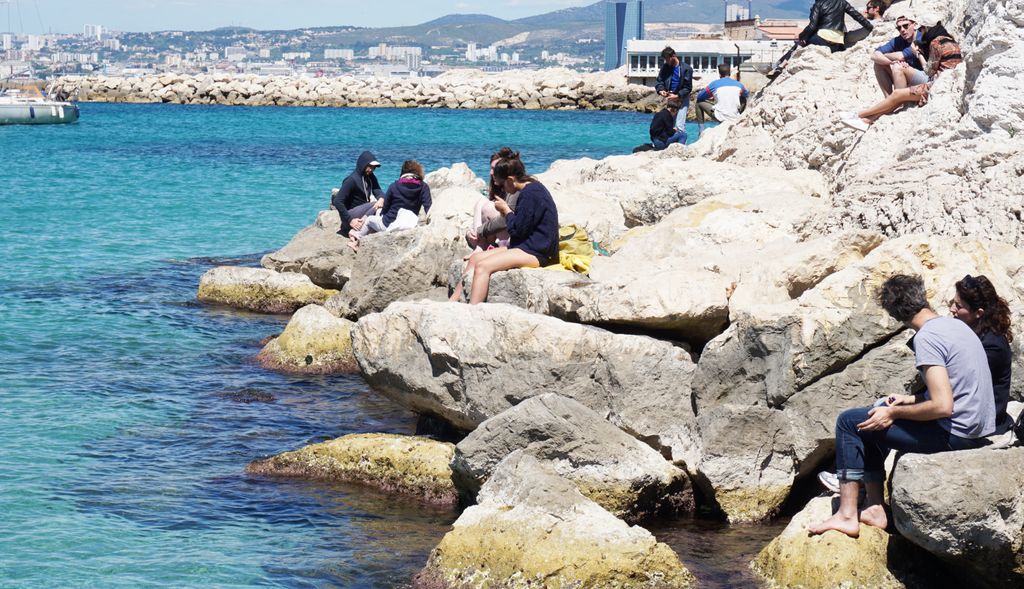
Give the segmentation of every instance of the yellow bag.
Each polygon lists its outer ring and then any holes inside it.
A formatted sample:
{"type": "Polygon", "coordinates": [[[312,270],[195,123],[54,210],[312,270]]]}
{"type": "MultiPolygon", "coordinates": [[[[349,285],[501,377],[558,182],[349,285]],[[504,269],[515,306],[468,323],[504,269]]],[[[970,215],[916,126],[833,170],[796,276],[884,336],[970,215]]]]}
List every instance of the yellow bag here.
{"type": "Polygon", "coordinates": [[[585,274],[589,272],[592,259],[595,254],[593,244],[585,230],[574,224],[559,227],[559,263],[548,266],[543,269],[571,271],[585,274]]]}

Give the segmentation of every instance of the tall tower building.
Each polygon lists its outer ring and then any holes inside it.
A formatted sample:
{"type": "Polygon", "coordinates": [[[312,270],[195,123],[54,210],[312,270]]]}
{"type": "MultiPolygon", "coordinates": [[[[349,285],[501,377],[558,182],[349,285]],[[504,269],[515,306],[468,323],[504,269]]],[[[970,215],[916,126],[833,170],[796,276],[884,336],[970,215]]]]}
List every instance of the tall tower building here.
{"type": "Polygon", "coordinates": [[[636,0],[616,1],[610,0],[606,3],[605,44],[605,63],[604,67],[605,71],[619,68],[625,61],[625,47],[628,40],[644,38],[644,19],[643,0],[636,0]]]}

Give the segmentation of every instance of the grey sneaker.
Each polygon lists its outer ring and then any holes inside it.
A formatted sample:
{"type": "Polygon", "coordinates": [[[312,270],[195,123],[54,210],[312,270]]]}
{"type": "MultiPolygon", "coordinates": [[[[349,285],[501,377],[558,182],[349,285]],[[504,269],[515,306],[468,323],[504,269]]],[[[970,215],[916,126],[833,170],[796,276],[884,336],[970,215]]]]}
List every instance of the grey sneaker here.
{"type": "Polygon", "coordinates": [[[823,471],[818,474],[818,479],[822,486],[833,493],[839,493],[840,490],[838,477],[836,473],[825,471],[823,471]]]}

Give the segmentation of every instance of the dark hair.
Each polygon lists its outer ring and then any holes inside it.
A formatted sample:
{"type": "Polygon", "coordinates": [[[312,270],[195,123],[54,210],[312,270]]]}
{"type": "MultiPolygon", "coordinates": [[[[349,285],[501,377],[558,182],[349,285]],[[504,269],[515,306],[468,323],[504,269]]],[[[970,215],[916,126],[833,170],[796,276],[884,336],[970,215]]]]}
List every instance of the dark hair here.
{"type": "Polygon", "coordinates": [[[420,163],[415,160],[407,160],[403,163],[400,174],[403,175],[412,174],[421,180],[424,178],[424,171],[420,163]]]}
{"type": "Polygon", "coordinates": [[[983,310],[982,314],[973,327],[974,331],[980,336],[986,333],[992,333],[1003,336],[1012,343],[1011,322],[1011,316],[1008,303],[1003,298],[999,296],[989,279],[983,275],[973,277],[969,274],[955,284],[957,294],[966,307],[971,311],[983,310]]]}
{"type": "Polygon", "coordinates": [[[903,322],[909,322],[920,310],[930,308],[922,278],[917,275],[912,276],[906,275],[894,275],[886,280],[876,292],[877,302],[885,309],[888,314],[898,321],[903,322]]]}
{"type": "MultiPolygon", "coordinates": [[[[490,164],[503,159],[519,159],[520,156],[518,152],[506,146],[501,148],[496,152],[491,155],[490,164]]],[[[496,183],[494,176],[492,171],[490,179],[488,194],[489,199],[492,200],[504,194],[502,187],[496,183]]]]}
{"type": "Polygon", "coordinates": [[[675,51],[671,46],[666,46],[661,52],[662,59],[667,61],[670,58],[676,55],[675,51]]]}
{"type": "Polygon", "coordinates": [[[508,178],[512,178],[518,182],[532,182],[537,180],[531,176],[527,175],[525,167],[521,159],[517,158],[511,159],[502,159],[495,165],[493,173],[495,180],[503,181],[508,178]]]}
{"type": "Polygon", "coordinates": [[[677,110],[681,108],[682,102],[678,97],[675,97],[667,99],[666,104],[667,107],[677,110]]]}
{"type": "Polygon", "coordinates": [[[731,72],[731,68],[729,64],[725,63],[718,64],[718,70],[720,77],[724,78],[729,76],[731,72]]]}
{"type": "Polygon", "coordinates": [[[886,8],[885,4],[880,0],[869,0],[867,3],[867,8],[877,8],[879,11],[879,16],[884,15],[886,8]]]}

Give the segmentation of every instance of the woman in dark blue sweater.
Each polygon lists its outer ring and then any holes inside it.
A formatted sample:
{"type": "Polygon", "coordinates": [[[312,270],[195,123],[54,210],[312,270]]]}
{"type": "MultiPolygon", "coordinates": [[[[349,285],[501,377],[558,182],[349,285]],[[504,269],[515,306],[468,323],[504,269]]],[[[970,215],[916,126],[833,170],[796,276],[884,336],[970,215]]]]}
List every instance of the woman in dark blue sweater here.
{"type": "Polygon", "coordinates": [[[502,159],[494,166],[494,179],[502,184],[506,194],[519,193],[515,211],[500,197],[495,197],[495,207],[506,219],[506,229],[510,236],[509,247],[482,252],[474,256],[470,263],[474,268],[470,297],[470,304],[482,303],[487,297],[490,277],[494,272],[518,268],[535,268],[551,264],[558,260],[558,218],[555,204],[548,190],[538,181],[526,173],[525,167],[520,159],[502,159]]]}

